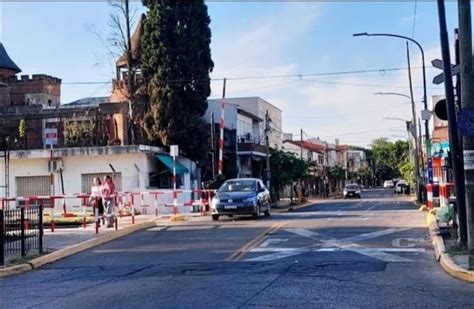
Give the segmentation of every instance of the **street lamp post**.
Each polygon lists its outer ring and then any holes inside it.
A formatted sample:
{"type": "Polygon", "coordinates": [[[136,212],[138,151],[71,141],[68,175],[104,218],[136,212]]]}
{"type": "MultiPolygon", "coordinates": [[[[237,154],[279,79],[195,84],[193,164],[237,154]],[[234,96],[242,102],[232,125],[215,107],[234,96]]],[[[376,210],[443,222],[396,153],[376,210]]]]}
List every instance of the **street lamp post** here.
{"type": "MultiPolygon", "coordinates": [[[[422,63],[423,85],[423,97],[424,109],[428,111],[427,102],[427,95],[426,90],[427,92],[426,81],[426,73],[425,62],[424,51],[421,45],[415,40],[409,37],[404,36],[395,34],[383,33],[369,33],[366,32],[362,33],[356,33],[352,35],[356,37],[359,36],[378,36],[393,37],[403,39],[411,42],[418,46],[420,50],[422,58],[422,63]]],[[[425,120],[425,140],[426,154],[428,158],[430,155],[430,139],[428,121],[429,120],[425,120]]]]}

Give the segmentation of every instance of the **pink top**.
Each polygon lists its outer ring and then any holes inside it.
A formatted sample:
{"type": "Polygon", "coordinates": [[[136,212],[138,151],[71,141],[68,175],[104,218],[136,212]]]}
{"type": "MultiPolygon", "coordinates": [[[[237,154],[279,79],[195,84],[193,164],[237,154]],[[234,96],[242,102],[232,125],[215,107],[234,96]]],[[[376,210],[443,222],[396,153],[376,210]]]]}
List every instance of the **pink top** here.
{"type": "Polygon", "coordinates": [[[115,186],[113,182],[107,183],[109,182],[105,182],[102,187],[102,195],[104,198],[108,198],[111,196],[109,195],[115,194],[115,186]]]}

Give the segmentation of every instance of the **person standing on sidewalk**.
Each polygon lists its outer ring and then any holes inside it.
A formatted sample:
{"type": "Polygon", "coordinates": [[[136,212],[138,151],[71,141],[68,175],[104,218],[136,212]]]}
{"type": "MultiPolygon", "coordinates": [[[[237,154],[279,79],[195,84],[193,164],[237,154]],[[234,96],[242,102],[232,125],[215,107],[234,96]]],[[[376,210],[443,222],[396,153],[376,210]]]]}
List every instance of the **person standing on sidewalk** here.
{"type": "Polygon", "coordinates": [[[91,194],[89,200],[92,204],[94,208],[94,213],[96,218],[96,222],[100,227],[100,222],[101,218],[104,224],[104,221],[103,217],[104,211],[104,207],[102,199],[102,185],[101,181],[99,177],[95,177],[97,178],[94,178],[93,183],[91,187],[91,194]]]}
{"type": "Polygon", "coordinates": [[[107,211],[107,227],[113,227],[115,218],[114,217],[115,196],[116,192],[115,189],[115,185],[110,175],[106,175],[104,179],[104,183],[102,187],[102,192],[103,202],[105,207],[107,211]]]}

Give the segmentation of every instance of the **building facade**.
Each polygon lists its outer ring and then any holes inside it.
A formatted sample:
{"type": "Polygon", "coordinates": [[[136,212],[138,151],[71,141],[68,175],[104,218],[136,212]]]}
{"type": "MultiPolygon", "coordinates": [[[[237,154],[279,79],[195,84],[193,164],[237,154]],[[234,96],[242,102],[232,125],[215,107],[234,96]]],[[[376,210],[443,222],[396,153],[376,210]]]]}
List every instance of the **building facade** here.
{"type": "MultiPolygon", "coordinates": [[[[118,192],[143,192],[155,189],[163,189],[172,191],[172,160],[162,148],[139,145],[126,146],[63,148],[51,150],[18,150],[10,152],[10,169],[8,183],[9,196],[43,196],[69,194],[90,193],[90,188],[95,177],[102,178],[106,175],[112,175],[118,192]],[[54,186],[51,193],[51,182],[54,186]]],[[[192,176],[195,172],[197,166],[187,158],[177,157],[177,189],[190,190],[196,186],[196,179],[192,176]]],[[[72,210],[82,203],[79,199],[66,200],[67,209],[72,210]]],[[[172,203],[172,193],[160,196],[160,204],[172,203]]],[[[180,204],[191,199],[191,192],[179,194],[180,204]]],[[[144,198],[145,204],[154,205],[153,196],[147,194],[144,198]]],[[[61,209],[63,200],[57,200],[56,208],[61,209]]],[[[0,166],[0,172],[5,173],[4,166],[0,166]]],[[[182,208],[180,212],[189,211],[189,208],[182,208]]],[[[139,210],[141,204],[137,202],[135,206],[139,210]]],[[[0,196],[5,196],[3,191],[0,196]]],[[[161,212],[166,211],[162,207],[161,212]]]]}

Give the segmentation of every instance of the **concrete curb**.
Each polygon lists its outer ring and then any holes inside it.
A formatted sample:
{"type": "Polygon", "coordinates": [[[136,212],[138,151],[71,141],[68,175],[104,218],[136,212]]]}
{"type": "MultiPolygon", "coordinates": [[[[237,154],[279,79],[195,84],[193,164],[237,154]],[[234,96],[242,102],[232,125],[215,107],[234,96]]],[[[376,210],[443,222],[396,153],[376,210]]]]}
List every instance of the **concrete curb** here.
{"type": "Polygon", "coordinates": [[[42,256],[31,260],[27,263],[8,267],[0,270],[0,278],[22,273],[28,271],[35,269],[64,258],[86,250],[111,241],[116,239],[138,231],[144,229],[155,227],[156,225],[155,219],[152,220],[136,224],[114,232],[106,234],[60,250],[42,256]]]}
{"type": "Polygon", "coordinates": [[[33,269],[31,265],[27,264],[20,264],[18,265],[10,266],[3,269],[0,269],[0,278],[14,275],[29,271],[33,269]]]}
{"type": "Polygon", "coordinates": [[[427,218],[429,229],[430,234],[432,238],[435,252],[435,256],[436,260],[440,263],[441,267],[449,274],[454,277],[468,282],[474,283],[474,271],[470,271],[463,268],[454,263],[453,259],[449,255],[446,251],[443,238],[442,236],[436,234],[435,231],[439,228],[437,224],[435,215],[431,214],[428,214],[427,218]]]}

